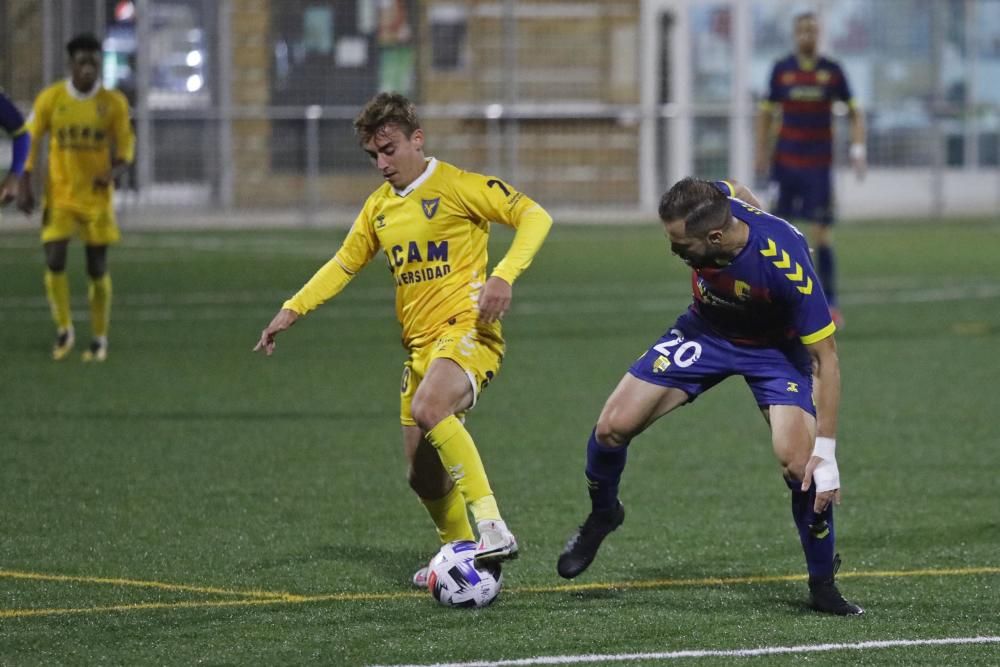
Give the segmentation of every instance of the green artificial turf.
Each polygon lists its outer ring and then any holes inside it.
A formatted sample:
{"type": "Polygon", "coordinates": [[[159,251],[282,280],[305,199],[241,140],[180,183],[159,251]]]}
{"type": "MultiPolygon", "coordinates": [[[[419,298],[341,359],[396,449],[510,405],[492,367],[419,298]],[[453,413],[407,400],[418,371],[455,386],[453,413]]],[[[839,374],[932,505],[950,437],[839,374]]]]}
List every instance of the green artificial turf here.
{"type": "MultiPolygon", "coordinates": [[[[392,284],[380,257],[339,297],[282,334],[272,359],[250,354],[257,337],[281,303],[337,249],[343,230],[129,233],[110,256],[115,293],[110,358],[101,366],[47,359],[53,331],[42,292],[42,259],[33,234],[0,234],[2,357],[0,364],[0,664],[360,664],[434,663],[586,654],[627,654],[1000,635],[1000,455],[996,383],[1000,345],[1000,227],[997,223],[855,224],[837,229],[845,329],[838,334],[843,383],[838,449],[845,501],[836,514],[844,593],[868,609],[864,618],[830,618],[807,610],[803,559],[765,426],[745,385],[735,378],[657,424],[633,443],[621,493],[629,514],[589,571],[569,585],[554,572],[557,553],[589,508],[582,471],[587,438],[604,400],[631,362],[668,327],[690,300],[690,282],[656,226],[573,226],[560,222],[531,268],[515,286],[513,307],[504,324],[509,347],[502,372],[467,419],[505,516],[521,541],[522,557],[504,567],[505,588],[495,605],[482,611],[448,610],[408,586],[410,575],[437,549],[434,528],[407,486],[398,423],[398,384],[404,356],[394,318],[392,284]]],[[[1000,664],[1000,644],[869,649],[758,658],[771,663],[981,665],[1000,664]]],[[[88,334],[82,251],[74,242],[69,266],[80,350],[88,334]]],[[[498,228],[490,252],[498,261],[512,235],[498,228]]],[[[697,658],[698,664],[730,663],[734,657],[697,658]]],[[[651,657],[626,664],[666,664],[651,657]]]]}

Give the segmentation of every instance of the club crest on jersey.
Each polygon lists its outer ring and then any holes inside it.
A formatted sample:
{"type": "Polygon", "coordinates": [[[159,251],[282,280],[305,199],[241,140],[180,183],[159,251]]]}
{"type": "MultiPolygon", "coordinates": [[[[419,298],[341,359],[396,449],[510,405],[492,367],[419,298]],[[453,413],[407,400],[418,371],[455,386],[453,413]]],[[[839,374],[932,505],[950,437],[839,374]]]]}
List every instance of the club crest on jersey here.
{"type": "Polygon", "coordinates": [[[432,219],[438,210],[440,197],[432,199],[422,199],[422,208],[425,215],[428,220],[432,219]]]}
{"type": "Polygon", "coordinates": [[[375,229],[382,229],[386,227],[385,214],[380,214],[376,216],[376,220],[375,229]]]}

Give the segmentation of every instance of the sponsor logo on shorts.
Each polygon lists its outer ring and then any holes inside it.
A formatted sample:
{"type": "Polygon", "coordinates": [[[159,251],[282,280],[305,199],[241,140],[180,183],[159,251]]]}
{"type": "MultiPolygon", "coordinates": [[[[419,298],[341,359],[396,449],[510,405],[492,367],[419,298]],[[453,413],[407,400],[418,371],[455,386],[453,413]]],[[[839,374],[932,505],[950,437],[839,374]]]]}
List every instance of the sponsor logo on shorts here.
{"type": "Polygon", "coordinates": [[[653,364],[652,368],[654,373],[662,373],[666,371],[671,364],[670,360],[666,356],[660,355],[653,364]]]}

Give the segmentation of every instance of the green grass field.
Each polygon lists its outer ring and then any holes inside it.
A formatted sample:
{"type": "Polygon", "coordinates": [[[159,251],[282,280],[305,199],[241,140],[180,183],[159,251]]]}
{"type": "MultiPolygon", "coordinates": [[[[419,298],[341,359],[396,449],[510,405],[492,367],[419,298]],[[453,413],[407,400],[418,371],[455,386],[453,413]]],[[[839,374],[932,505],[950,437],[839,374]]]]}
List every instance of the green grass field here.
{"type": "MultiPolygon", "coordinates": [[[[854,650],[765,656],[766,663],[1000,665],[1000,644],[855,646],[863,642],[1000,636],[1000,436],[996,382],[1000,349],[1000,223],[953,223],[944,225],[850,225],[838,230],[846,330],[838,334],[844,388],[838,441],[845,500],[838,513],[842,591],[868,609],[864,618],[829,618],[807,611],[803,559],[764,424],[743,382],[730,380],[694,404],[664,419],[634,443],[621,494],[630,514],[587,573],[569,585],[555,574],[555,560],[566,538],[589,509],[582,472],[586,439],[603,401],[633,359],[663,332],[690,299],[686,269],[670,255],[657,227],[557,227],[531,269],[516,286],[514,308],[504,323],[509,345],[503,371],[469,419],[505,516],[518,533],[523,557],[505,568],[505,589],[495,606],[482,611],[448,610],[409,587],[409,576],[437,547],[432,525],[406,485],[398,424],[398,384],[403,358],[392,308],[392,285],[379,258],[340,296],[284,334],[270,360],[249,351],[276,308],[338,247],[343,231],[131,232],[110,257],[115,286],[111,355],[104,365],[48,361],[52,330],[41,287],[41,255],[33,233],[0,234],[2,352],[0,396],[0,664],[424,664],[550,657],[747,649],[845,643],[854,650]]],[[[74,243],[70,265],[80,350],[88,339],[82,250],[74,243]]],[[[732,663],[732,653],[698,658],[638,657],[627,665],[732,663]]],[[[511,235],[500,228],[491,251],[498,259],[511,235]]]]}

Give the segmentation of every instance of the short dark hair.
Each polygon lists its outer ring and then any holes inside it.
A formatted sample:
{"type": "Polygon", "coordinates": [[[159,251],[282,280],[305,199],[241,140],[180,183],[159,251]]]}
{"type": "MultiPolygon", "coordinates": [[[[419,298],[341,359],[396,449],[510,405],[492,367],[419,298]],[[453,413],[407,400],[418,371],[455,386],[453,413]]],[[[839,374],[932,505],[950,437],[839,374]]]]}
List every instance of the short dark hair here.
{"type": "Polygon", "coordinates": [[[795,15],[793,19],[793,26],[797,26],[801,21],[810,19],[818,21],[818,17],[815,11],[804,11],[795,15]]]}
{"type": "Polygon", "coordinates": [[[659,207],[659,216],[663,222],[678,220],[685,220],[685,234],[689,236],[702,236],[712,230],[724,227],[731,218],[729,198],[713,182],[687,177],[678,182],[663,195],[659,207]]]}
{"type": "Polygon", "coordinates": [[[355,131],[362,144],[366,143],[383,127],[387,125],[396,125],[408,137],[421,127],[416,111],[415,105],[406,97],[400,93],[384,92],[378,94],[368,102],[353,122],[355,131]]]}
{"type": "Polygon", "coordinates": [[[83,33],[75,36],[67,43],[66,50],[70,58],[74,57],[75,53],[82,51],[102,51],[102,45],[96,36],[90,33],[83,33]]]}

